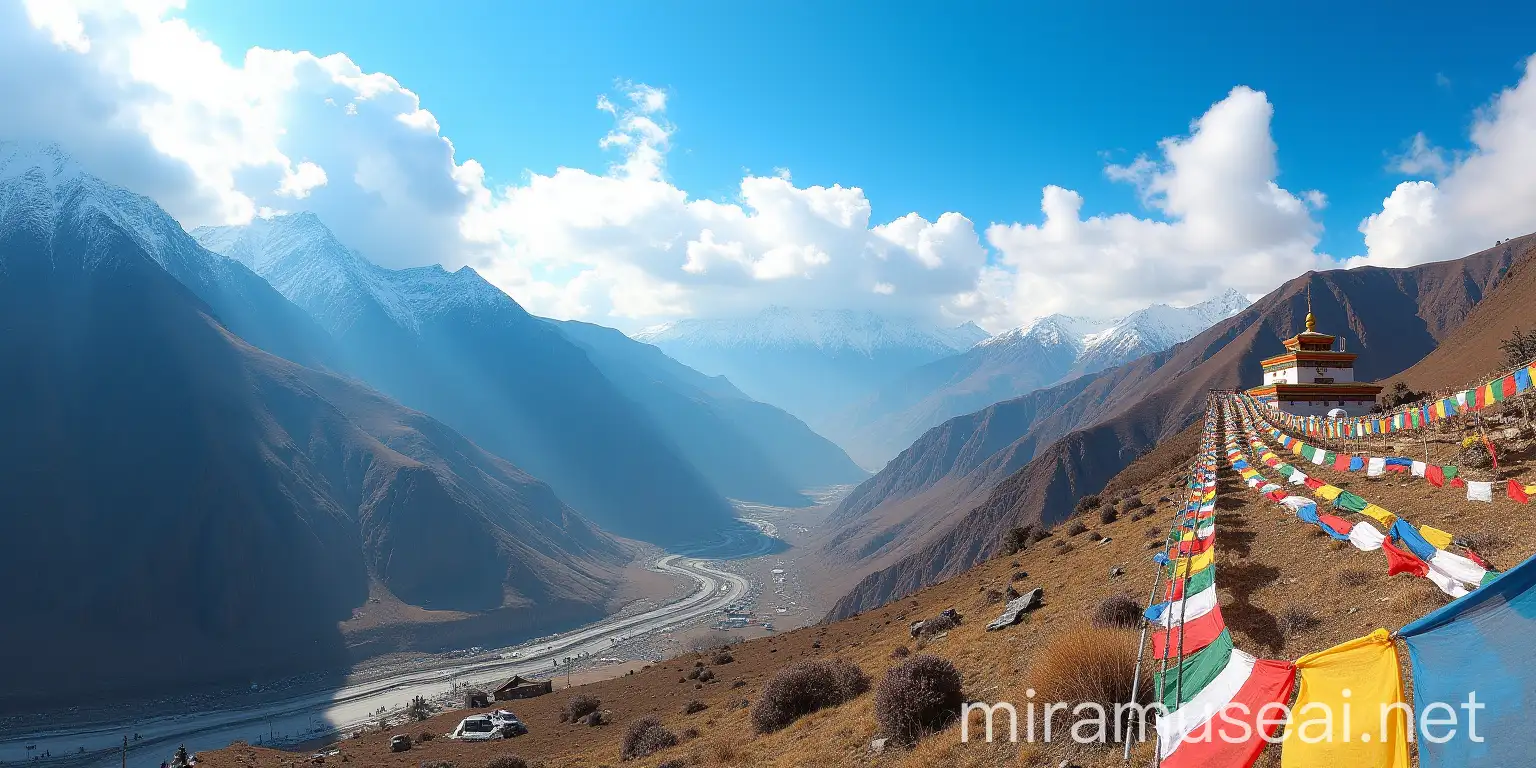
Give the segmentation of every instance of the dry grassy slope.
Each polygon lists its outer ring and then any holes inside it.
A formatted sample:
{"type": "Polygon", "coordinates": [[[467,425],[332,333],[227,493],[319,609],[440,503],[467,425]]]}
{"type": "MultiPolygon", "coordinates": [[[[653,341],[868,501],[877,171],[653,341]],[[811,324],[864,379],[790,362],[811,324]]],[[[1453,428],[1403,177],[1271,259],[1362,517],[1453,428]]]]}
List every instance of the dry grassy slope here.
{"type": "MultiPolygon", "coordinates": [[[[870,755],[867,746],[876,733],[872,694],[805,718],[781,733],[754,738],[745,710],[730,708],[729,701],[755,700],[772,671],[798,658],[840,656],[854,660],[877,679],[892,665],[890,650],[913,642],[906,637],[909,622],[954,607],[966,617],[963,625],[924,649],[952,660],[963,673],[968,699],[1023,701],[1036,676],[1032,663],[1039,650],[1062,632],[1080,626],[1103,598],[1125,592],[1144,602],[1152,576],[1148,543],[1161,537],[1175,512],[1171,504],[1154,502],[1168,491],[1194,449],[1187,434],[1146,455],[1110,483],[1111,488],[1134,488],[1158,509],[1153,518],[1100,525],[1095,517],[1089,526],[1112,540],[1100,546],[1061,530],[1013,558],[999,557],[896,603],[840,621],[737,645],[734,663],[713,667],[721,679],[700,689],[679,680],[695,659],[687,655],[628,676],[578,688],[603,700],[616,722],[600,729],[558,723],[557,710],[569,696],[563,692],[515,706],[533,732],[513,741],[479,745],[452,744],[440,738],[402,755],[389,755],[386,744],[393,733],[446,732],[465,712],[446,713],[424,723],[347,741],[341,745],[351,763],[411,767],[427,760],[445,759],[462,768],[477,768],[496,755],[517,754],[554,767],[617,765],[623,729],[638,717],[653,713],[675,732],[697,728],[699,736],[636,764],[648,767],[681,757],[696,766],[886,766],[890,767],[1052,765],[1066,758],[1081,766],[1120,765],[1118,752],[1023,745],[960,744],[957,726],[934,735],[912,750],[870,755]],[[1046,603],[1025,624],[990,634],[982,628],[999,610],[982,592],[1011,583],[1022,589],[1044,587],[1046,603]],[[695,696],[710,705],[702,714],[682,715],[683,703],[695,696]],[[1074,549],[1064,553],[1051,546],[1054,539],[1068,539],[1074,549]],[[1110,567],[1125,567],[1127,576],[1109,578],[1110,567]],[[1009,582],[1017,570],[1029,571],[1026,580],[1009,582]]],[[[1337,545],[1246,488],[1229,469],[1220,474],[1217,551],[1218,583],[1223,612],[1240,647],[1263,657],[1293,659],[1383,627],[1394,630],[1444,601],[1430,582],[1407,576],[1387,577],[1384,557],[1337,545]],[[1313,612],[1321,621],[1317,627],[1289,637],[1280,630],[1280,617],[1291,608],[1313,612]]],[[[1327,479],[1412,518],[1456,532],[1498,535],[1485,554],[1504,568],[1531,554],[1536,523],[1527,509],[1507,500],[1472,507],[1455,490],[1436,490],[1416,478],[1370,479],[1318,470],[1327,479]]],[[[244,746],[203,755],[210,768],[287,765],[293,754],[244,746]]]]}
{"type": "MultiPolygon", "coordinates": [[[[1021,436],[982,461],[955,462],[948,474],[927,465],[921,478],[892,477],[907,470],[905,458],[927,450],[929,438],[953,425],[939,426],[857,491],[835,518],[841,525],[822,555],[842,561],[849,571],[869,573],[830,612],[833,619],[871,608],[936,580],[959,573],[990,554],[1000,534],[1010,526],[1039,521],[1052,524],[1065,518],[1081,496],[1099,491],[1108,480],[1152,446],[1183,431],[1200,416],[1208,390],[1253,386],[1259,382],[1259,361],[1282,349],[1281,340],[1300,332],[1310,291],[1320,330],[1341,336],[1357,358],[1357,376],[1377,379],[1405,369],[1435,349],[1499,281],[1532,235],[1509,244],[1461,259],[1402,269],[1366,268],[1309,273],[1292,280],[1242,312],[1185,343],[1079,381],[1003,403],[971,416],[990,426],[1004,414],[1019,414],[1009,425],[1023,430],[1021,436]],[[889,535],[891,530],[922,530],[922,538],[889,535]],[[869,542],[879,543],[879,550],[867,552],[869,542]]],[[[987,438],[994,445],[1003,441],[995,429],[987,438]]],[[[953,443],[966,435],[945,435],[953,443]]]]}

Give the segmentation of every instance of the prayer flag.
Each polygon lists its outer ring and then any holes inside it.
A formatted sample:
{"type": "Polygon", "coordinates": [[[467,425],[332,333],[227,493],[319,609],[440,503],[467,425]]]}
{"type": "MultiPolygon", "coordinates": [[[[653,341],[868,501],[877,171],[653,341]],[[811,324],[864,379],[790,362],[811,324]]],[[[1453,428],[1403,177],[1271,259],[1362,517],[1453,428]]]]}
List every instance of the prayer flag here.
{"type": "Polygon", "coordinates": [[[1316,768],[1323,765],[1344,768],[1408,768],[1408,730],[1398,658],[1393,640],[1385,629],[1378,629],[1369,635],[1301,658],[1295,664],[1301,682],[1282,744],[1281,768],[1316,768]],[[1353,718],[1340,715],[1349,710],[1361,714],[1353,718]]]}

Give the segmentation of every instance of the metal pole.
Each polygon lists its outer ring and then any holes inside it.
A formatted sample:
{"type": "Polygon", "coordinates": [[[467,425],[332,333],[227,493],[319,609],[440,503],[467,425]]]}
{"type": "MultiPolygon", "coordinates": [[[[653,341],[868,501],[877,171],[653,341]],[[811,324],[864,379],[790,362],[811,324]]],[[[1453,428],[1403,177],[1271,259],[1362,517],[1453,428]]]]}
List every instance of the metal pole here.
{"type": "MultiPolygon", "coordinates": [[[[1137,695],[1139,691],[1139,675],[1146,647],[1147,633],[1149,622],[1143,621],[1138,647],[1138,654],[1136,666],[1133,675],[1133,682],[1129,703],[1134,706],[1137,702],[1137,695]]],[[[1152,601],[1156,598],[1157,590],[1161,584],[1163,575],[1162,567],[1159,565],[1148,600],[1148,606],[1153,605],[1152,601]]],[[[1128,763],[1131,741],[1128,734],[1124,740],[1123,761],[1128,763]]]]}

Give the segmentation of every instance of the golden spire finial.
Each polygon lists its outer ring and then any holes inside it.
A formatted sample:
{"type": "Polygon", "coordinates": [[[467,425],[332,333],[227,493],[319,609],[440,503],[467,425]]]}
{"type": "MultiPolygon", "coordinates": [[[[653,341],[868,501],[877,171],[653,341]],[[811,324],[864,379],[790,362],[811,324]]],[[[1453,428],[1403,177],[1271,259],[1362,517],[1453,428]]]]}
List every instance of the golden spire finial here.
{"type": "Polygon", "coordinates": [[[1312,310],[1310,295],[1310,283],[1307,292],[1307,313],[1305,319],[1305,326],[1306,332],[1311,333],[1315,332],[1315,319],[1312,310]]]}

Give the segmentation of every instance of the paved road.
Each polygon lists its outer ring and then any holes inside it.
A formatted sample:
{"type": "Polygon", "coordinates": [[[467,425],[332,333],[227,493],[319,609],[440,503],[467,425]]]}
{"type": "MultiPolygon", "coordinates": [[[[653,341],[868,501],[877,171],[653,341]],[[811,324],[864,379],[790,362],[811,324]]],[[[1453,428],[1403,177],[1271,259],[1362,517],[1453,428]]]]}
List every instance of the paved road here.
{"type": "Polygon", "coordinates": [[[139,733],[142,740],[130,745],[129,765],[157,767],[182,742],[193,752],[224,747],[236,740],[264,741],[271,732],[317,738],[330,731],[346,731],[369,722],[380,707],[396,709],[418,694],[430,699],[448,692],[455,682],[481,686],[516,674],[549,676],[555,661],[580,654],[604,655],[616,639],[652,632],[717,611],[747,594],[749,584],[743,577],[709,567],[705,561],[682,555],[667,555],[656,562],[654,568],[693,579],[699,585],[690,595],[676,602],[636,615],[605,620],[519,650],[519,658],[487,661],[468,661],[461,665],[409,673],[245,709],[224,710],[78,728],[67,728],[0,740],[0,763],[19,763],[49,750],[55,758],[40,765],[65,765],[64,757],[85,747],[88,755],[68,761],[70,765],[119,765],[118,749],[125,733],[139,733]]]}

